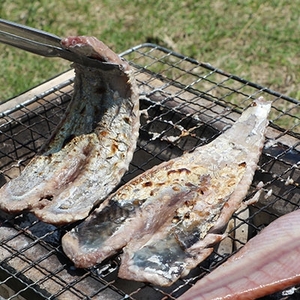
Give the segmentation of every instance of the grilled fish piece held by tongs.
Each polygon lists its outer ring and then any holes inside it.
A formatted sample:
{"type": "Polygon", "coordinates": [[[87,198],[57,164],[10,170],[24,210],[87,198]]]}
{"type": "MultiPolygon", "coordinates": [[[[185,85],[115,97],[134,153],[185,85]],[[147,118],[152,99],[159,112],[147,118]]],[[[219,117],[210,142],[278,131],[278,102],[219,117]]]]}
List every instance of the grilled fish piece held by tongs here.
{"type": "Polygon", "coordinates": [[[147,281],[158,285],[169,286],[179,278],[188,274],[190,270],[206,258],[213,251],[213,245],[223,238],[221,232],[234,212],[239,208],[251,184],[263,146],[265,132],[268,122],[267,118],[272,104],[259,98],[245,111],[232,127],[219,136],[212,142],[196,149],[192,152],[158,165],[131,180],[110,196],[84,221],[65,235],[62,240],[62,245],[65,252],[77,267],[89,267],[103,260],[123,248],[122,260],[119,272],[119,277],[139,281],[147,281]]]}
{"type": "Polygon", "coordinates": [[[75,72],[74,93],[71,101],[63,119],[56,129],[49,141],[43,148],[40,154],[36,155],[17,178],[10,180],[0,191],[0,209],[10,212],[19,212],[23,210],[28,210],[32,212],[43,221],[55,224],[61,224],[68,223],[85,218],[93,207],[108,195],[116,186],[127,169],[132,158],[138,136],[139,124],[139,106],[138,89],[129,64],[112,51],[104,44],[93,37],[80,36],[64,38],[61,42],[63,48],[79,57],[85,56],[88,60],[96,62],[94,67],[87,67],[85,62],[81,65],[80,60],[74,63],[75,72]]]}

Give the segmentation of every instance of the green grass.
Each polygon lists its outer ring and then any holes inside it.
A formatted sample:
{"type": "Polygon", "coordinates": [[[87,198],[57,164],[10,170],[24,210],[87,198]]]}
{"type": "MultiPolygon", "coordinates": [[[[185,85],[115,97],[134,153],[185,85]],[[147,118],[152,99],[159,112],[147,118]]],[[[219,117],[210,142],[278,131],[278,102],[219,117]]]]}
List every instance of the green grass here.
{"type": "MultiPolygon", "coordinates": [[[[165,1],[157,0],[144,1],[138,0],[125,1],[107,0],[50,0],[35,1],[31,0],[1,0],[0,5],[1,18],[17,22],[45,30],[63,37],[69,35],[93,35],[102,40],[117,52],[121,52],[133,46],[147,41],[156,43],[201,61],[207,62],[226,71],[293,97],[299,97],[300,59],[299,53],[300,45],[299,35],[300,31],[300,1],[272,0],[268,1],[208,0],[165,1]]],[[[0,101],[17,95],[67,69],[70,63],[60,59],[44,58],[0,44],[0,101]]]]}

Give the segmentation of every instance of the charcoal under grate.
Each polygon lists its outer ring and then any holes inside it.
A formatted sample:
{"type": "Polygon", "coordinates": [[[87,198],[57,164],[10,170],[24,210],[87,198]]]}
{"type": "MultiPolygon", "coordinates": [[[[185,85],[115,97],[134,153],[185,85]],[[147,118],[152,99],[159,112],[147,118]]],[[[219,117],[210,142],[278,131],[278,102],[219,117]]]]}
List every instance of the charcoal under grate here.
{"type": "MultiPolygon", "coordinates": [[[[114,257],[90,269],[76,269],[63,253],[60,242],[61,236],[73,226],[58,227],[43,223],[29,213],[14,215],[0,213],[0,295],[8,299],[161,299],[175,299],[187,290],[191,285],[217,266],[265,226],[278,217],[299,208],[300,200],[300,102],[296,100],[205,64],[152,44],[141,44],[121,54],[133,66],[140,91],[141,124],[138,145],[128,172],[124,175],[121,184],[159,163],[181,155],[211,141],[235,121],[243,110],[249,106],[252,101],[260,96],[273,102],[266,142],[252,186],[247,197],[251,197],[259,181],[264,181],[264,193],[258,203],[238,212],[233,216],[227,240],[216,248],[213,254],[196,268],[185,278],[179,280],[169,288],[163,288],[144,283],[128,281],[117,278],[119,256],[114,257]]],[[[72,95],[73,89],[73,72],[69,71],[52,80],[1,105],[0,125],[1,135],[0,162],[1,166],[0,185],[17,176],[49,136],[63,115],[72,95]]],[[[282,292],[263,299],[289,299],[282,292]]],[[[298,293],[295,288],[290,300],[298,293]]]]}

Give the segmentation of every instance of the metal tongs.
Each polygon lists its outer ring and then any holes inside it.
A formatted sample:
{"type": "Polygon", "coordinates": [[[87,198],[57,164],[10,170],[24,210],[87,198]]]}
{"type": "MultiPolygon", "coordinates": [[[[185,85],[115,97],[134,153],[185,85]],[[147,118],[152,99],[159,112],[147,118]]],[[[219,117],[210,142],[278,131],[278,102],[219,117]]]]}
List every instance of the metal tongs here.
{"type": "Polygon", "coordinates": [[[46,57],[58,57],[90,67],[103,69],[104,70],[110,70],[115,68],[119,68],[119,65],[114,64],[107,62],[102,62],[96,59],[90,58],[86,56],[75,53],[67,49],[62,48],[61,43],[61,38],[55,35],[46,32],[41,30],[36,29],[23,25],[12,22],[2,19],[0,19],[0,42],[46,57]]]}

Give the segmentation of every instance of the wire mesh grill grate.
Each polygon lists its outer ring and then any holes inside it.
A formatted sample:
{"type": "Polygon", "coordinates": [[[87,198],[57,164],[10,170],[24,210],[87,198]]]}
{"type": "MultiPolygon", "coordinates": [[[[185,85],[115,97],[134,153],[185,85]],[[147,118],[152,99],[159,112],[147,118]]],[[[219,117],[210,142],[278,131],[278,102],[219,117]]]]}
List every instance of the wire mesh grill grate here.
{"type": "MultiPolygon", "coordinates": [[[[58,299],[175,299],[190,287],[193,283],[222,262],[265,226],[279,216],[299,208],[300,198],[299,182],[300,178],[300,102],[216,68],[208,64],[198,62],[153,44],[142,44],[120,54],[132,63],[140,90],[141,116],[140,136],[135,154],[129,170],[122,179],[123,183],[155,165],[207,143],[212,140],[235,121],[243,110],[251,104],[252,100],[261,96],[273,102],[266,143],[252,186],[247,197],[251,197],[258,183],[263,180],[265,193],[258,203],[237,212],[232,219],[232,228],[229,232],[229,248],[217,247],[212,255],[191,272],[188,277],[179,280],[169,288],[163,288],[144,283],[130,282],[116,278],[119,261],[118,256],[88,270],[75,269],[63,253],[60,243],[61,236],[73,226],[57,227],[41,222],[29,213],[10,215],[0,212],[0,295],[5,292],[5,298],[11,299],[58,299]]],[[[0,185],[17,176],[46,140],[62,116],[72,95],[72,76],[69,77],[30,98],[25,97],[22,102],[1,112],[0,121],[1,138],[0,160],[1,168],[0,185]]],[[[279,299],[283,297],[280,293],[269,297],[269,299],[279,299]]]]}

